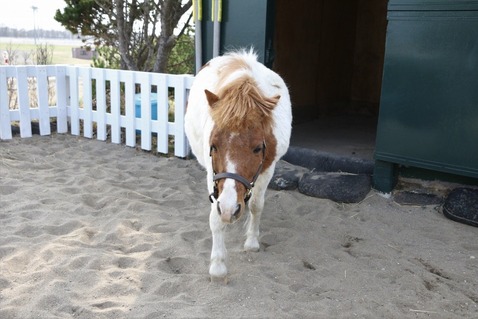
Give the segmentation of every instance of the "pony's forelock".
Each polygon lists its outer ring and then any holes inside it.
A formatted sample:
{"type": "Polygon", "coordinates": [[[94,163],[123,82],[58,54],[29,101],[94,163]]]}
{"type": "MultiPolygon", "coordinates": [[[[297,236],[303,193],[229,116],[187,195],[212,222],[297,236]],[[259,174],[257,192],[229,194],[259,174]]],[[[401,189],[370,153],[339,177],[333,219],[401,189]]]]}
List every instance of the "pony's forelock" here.
{"type": "Polygon", "coordinates": [[[272,112],[278,101],[279,97],[268,98],[263,96],[254,80],[249,76],[241,76],[222,88],[217,95],[219,99],[211,108],[211,115],[216,125],[221,128],[228,128],[236,130],[242,127],[254,126],[256,124],[260,124],[265,127],[270,126],[272,119],[272,112]]]}
{"type": "Polygon", "coordinates": [[[250,60],[256,61],[257,57],[252,50],[248,52],[245,51],[228,54],[229,61],[220,68],[217,88],[218,92],[213,92],[218,96],[218,101],[211,106],[210,111],[216,126],[223,128],[228,128],[236,130],[245,127],[253,126],[259,124],[265,127],[272,125],[272,112],[280,97],[265,97],[262,93],[252,75],[250,60]]]}

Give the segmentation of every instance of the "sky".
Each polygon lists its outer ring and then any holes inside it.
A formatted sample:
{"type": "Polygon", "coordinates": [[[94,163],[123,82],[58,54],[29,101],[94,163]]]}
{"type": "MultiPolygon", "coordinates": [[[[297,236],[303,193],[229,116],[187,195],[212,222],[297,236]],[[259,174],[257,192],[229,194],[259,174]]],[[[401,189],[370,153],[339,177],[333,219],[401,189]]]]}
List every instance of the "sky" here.
{"type": "Polygon", "coordinates": [[[12,28],[32,30],[35,22],[37,29],[54,30],[66,30],[53,18],[57,9],[63,10],[66,5],[64,0],[0,0],[0,26],[7,26],[12,28]],[[32,6],[38,7],[34,16],[32,6]]]}

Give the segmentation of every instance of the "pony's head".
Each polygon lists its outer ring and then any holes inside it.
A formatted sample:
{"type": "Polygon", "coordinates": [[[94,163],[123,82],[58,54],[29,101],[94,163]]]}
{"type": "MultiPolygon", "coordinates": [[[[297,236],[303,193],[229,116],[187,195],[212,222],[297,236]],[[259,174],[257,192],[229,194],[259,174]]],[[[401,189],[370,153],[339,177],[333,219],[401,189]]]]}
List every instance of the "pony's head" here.
{"type": "Polygon", "coordinates": [[[214,174],[214,191],[211,197],[215,198],[218,212],[223,222],[230,223],[240,218],[251,195],[252,188],[260,174],[271,165],[275,157],[277,143],[273,133],[273,123],[272,112],[281,96],[264,97],[251,75],[242,75],[224,85],[215,93],[205,90],[206,97],[210,108],[210,114],[215,124],[210,137],[210,152],[214,174]]]}

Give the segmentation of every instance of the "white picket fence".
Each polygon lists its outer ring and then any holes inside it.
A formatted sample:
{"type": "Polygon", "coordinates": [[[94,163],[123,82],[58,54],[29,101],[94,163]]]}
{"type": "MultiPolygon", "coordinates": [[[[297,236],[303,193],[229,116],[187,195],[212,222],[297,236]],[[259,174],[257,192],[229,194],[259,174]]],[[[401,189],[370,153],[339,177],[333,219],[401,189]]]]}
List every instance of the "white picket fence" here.
{"type": "Polygon", "coordinates": [[[109,138],[113,144],[124,141],[127,146],[135,147],[137,143],[137,134],[140,133],[140,147],[145,150],[151,150],[153,135],[157,137],[157,152],[168,154],[169,137],[174,137],[174,156],[186,157],[188,153],[188,146],[184,131],[184,117],[188,93],[194,78],[190,75],[177,75],[104,69],[61,65],[59,66],[0,66],[0,140],[12,139],[12,124],[19,124],[21,138],[32,136],[32,122],[38,122],[40,135],[51,135],[50,122],[55,118],[57,133],[69,133],[105,141],[109,138]],[[154,87],[157,93],[157,120],[152,120],[151,92],[154,87]],[[168,115],[171,92],[174,96],[174,122],[169,122],[168,115]],[[139,91],[141,95],[141,117],[136,116],[135,95],[139,91]],[[11,105],[11,98],[16,98],[15,109],[11,105]],[[55,94],[53,98],[49,97],[49,90],[55,94]],[[96,109],[92,106],[96,100],[96,109]]]}

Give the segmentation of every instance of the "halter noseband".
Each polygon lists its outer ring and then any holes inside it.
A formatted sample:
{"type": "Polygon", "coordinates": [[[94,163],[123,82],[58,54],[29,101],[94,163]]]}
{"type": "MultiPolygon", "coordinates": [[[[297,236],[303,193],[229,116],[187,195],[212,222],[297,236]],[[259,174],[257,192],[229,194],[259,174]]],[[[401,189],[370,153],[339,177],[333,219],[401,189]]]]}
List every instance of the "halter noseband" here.
{"type": "MultiPolygon", "coordinates": [[[[263,165],[263,161],[265,157],[265,151],[266,145],[264,140],[263,144],[262,153],[263,158],[251,182],[240,175],[234,173],[226,172],[216,174],[215,170],[213,169],[214,176],[213,177],[214,186],[213,191],[209,196],[210,203],[213,203],[213,198],[217,200],[219,195],[218,186],[218,182],[219,180],[228,178],[233,179],[241,183],[246,187],[247,191],[245,196],[244,201],[247,204],[252,194],[252,189],[254,186],[256,181],[262,170],[263,165]]],[[[212,157],[212,148],[211,146],[210,156],[212,157]]]]}

